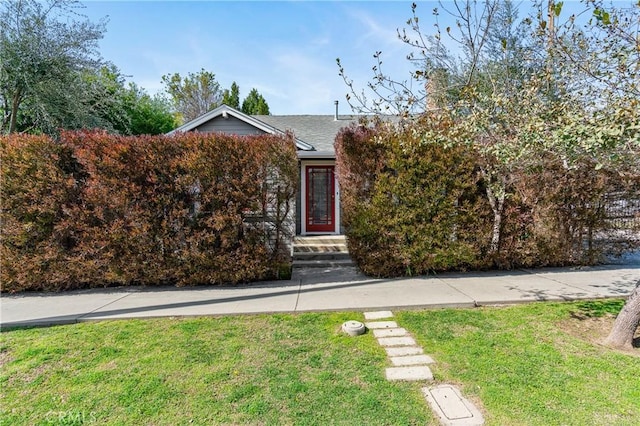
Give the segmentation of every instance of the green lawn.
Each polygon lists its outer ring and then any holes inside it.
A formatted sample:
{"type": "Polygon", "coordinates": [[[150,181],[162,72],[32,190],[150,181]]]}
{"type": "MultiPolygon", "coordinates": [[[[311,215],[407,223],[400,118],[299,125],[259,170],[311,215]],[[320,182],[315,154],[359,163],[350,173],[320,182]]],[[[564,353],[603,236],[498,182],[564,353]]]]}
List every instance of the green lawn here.
{"type": "Polygon", "coordinates": [[[385,354],[370,334],[355,339],[340,334],[340,326],[345,320],[363,315],[336,314],[275,315],[189,319],[136,320],[92,323],[2,333],[2,348],[6,362],[2,370],[2,424],[120,424],[124,425],[295,424],[426,424],[432,415],[423,403],[417,384],[391,384],[384,379],[385,354]]]}
{"type": "MultiPolygon", "coordinates": [[[[340,325],[347,319],[362,319],[362,313],[299,314],[211,318],[138,320],[88,323],[47,328],[6,331],[1,334],[1,425],[69,424],[174,425],[185,424],[307,424],[384,425],[437,424],[420,393],[419,383],[388,383],[384,378],[384,368],[389,365],[386,355],[370,333],[353,338],[340,334],[340,325]]],[[[536,304],[497,309],[450,310],[395,312],[398,323],[409,330],[437,362],[432,368],[437,381],[458,384],[466,396],[481,405],[489,425],[549,425],[553,424],[598,425],[636,425],[640,416],[640,357],[610,351],[567,334],[558,325],[570,320],[572,313],[598,315],[619,309],[620,302],[598,302],[594,304],[536,304]]]]}
{"type": "Polygon", "coordinates": [[[482,402],[489,425],[640,425],[640,350],[634,355],[615,352],[561,330],[581,328],[579,323],[596,317],[618,312],[622,306],[622,301],[603,301],[560,304],[534,304],[498,309],[448,310],[424,312],[401,312],[396,314],[399,323],[411,330],[427,353],[431,353],[438,362],[433,368],[436,381],[460,384],[464,394],[482,402]]]}

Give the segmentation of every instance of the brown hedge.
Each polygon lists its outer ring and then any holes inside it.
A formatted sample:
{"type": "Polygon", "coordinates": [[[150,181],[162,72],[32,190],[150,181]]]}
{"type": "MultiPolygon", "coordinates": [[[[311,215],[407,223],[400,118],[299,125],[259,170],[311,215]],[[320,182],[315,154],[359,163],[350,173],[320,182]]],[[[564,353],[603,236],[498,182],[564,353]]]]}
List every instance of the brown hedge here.
{"type": "Polygon", "coordinates": [[[336,140],[336,151],[343,217],[350,253],[360,268],[367,274],[378,276],[393,276],[422,274],[435,271],[593,264],[603,259],[603,254],[618,248],[638,247],[638,217],[631,228],[618,233],[618,239],[611,240],[611,222],[607,212],[607,196],[616,192],[625,203],[631,201],[640,202],[640,179],[617,171],[597,170],[596,163],[588,158],[579,159],[569,166],[558,155],[548,152],[535,161],[511,167],[505,177],[507,195],[500,225],[500,237],[497,250],[491,250],[493,217],[481,168],[492,167],[490,159],[480,155],[472,145],[450,143],[446,134],[454,127],[444,119],[406,124],[401,129],[379,123],[374,126],[352,126],[341,131],[336,140]]]}
{"type": "Polygon", "coordinates": [[[481,266],[480,260],[486,248],[483,242],[490,231],[486,201],[482,198],[479,174],[475,167],[474,156],[461,146],[424,142],[420,133],[408,130],[397,132],[382,125],[374,129],[361,126],[354,126],[342,130],[336,141],[338,175],[340,180],[343,221],[347,234],[350,254],[364,273],[377,276],[390,276],[424,274],[432,271],[465,268],[475,268],[481,266]]]}
{"type": "Polygon", "coordinates": [[[285,245],[291,232],[291,209],[288,201],[294,197],[297,182],[296,153],[291,137],[262,136],[242,137],[214,134],[186,134],[170,137],[160,136],[120,137],[98,132],[65,132],[57,142],[45,137],[14,135],[2,139],[2,291],[57,290],[84,287],[139,284],[152,285],[174,283],[180,285],[233,283],[274,277],[291,260],[285,245]]]}

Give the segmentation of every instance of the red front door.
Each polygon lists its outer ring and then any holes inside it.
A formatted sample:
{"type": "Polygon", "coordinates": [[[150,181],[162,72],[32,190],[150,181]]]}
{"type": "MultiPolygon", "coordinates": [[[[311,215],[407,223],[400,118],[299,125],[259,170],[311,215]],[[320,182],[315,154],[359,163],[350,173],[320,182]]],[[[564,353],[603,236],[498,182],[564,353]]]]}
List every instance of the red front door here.
{"type": "Polygon", "coordinates": [[[306,166],[306,233],[323,232],[335,232],[335,189],[334,166],[306,166]]]}

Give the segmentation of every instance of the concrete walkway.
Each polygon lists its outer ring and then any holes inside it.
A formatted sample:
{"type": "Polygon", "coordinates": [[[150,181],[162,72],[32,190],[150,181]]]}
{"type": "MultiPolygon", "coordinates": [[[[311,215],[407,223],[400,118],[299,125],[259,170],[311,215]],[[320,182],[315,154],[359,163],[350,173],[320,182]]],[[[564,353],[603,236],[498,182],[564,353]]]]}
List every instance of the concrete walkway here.
{"type": "Polygon", "coordinates": [[[2,327],[55,325],[95,320],[176,316],[200,316],[257,313],[321,311],[436,308],[447,307],[469,307],[537,301],[563,301],[627,296],[640,278],[640,261],[636,256],[618,265],[577,268],[555,268],[531,270],[449,273],[432,276],[401,279],[373,279],[359,274],[355,268],[295,270],[292,279],[287,281],[263,282],[233,287],[197,287],[193,288],[157,287],[132,287],[84,290],[61,293],[30,293],[18,295],[3,295],[0,299],[0,323],[2,327]]]}

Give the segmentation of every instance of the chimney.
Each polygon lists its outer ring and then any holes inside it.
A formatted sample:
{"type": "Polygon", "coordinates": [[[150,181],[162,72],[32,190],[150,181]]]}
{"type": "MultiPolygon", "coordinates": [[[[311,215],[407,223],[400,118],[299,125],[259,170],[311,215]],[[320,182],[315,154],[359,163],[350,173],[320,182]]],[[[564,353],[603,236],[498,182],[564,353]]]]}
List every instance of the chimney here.
{"type": "Polygon", "coordinates": [[[335,112],[334,121],[338,121],[339,114],[338,113],[338,109],[339,101],[337,100],[334,101],[335,107],[335,112]]]}

